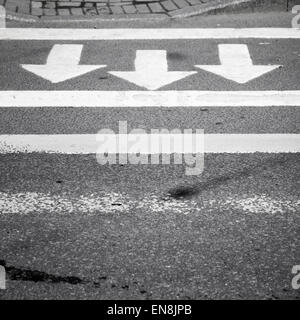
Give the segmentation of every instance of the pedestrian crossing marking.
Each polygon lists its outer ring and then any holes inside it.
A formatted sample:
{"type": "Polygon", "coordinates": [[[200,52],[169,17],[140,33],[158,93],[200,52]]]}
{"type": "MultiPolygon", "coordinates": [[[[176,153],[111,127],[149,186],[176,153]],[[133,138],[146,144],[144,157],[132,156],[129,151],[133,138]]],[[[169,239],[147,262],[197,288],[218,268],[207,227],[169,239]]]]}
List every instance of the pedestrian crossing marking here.
{"type": "MultiPolygon", "coordinates": [[[[177,91],[173,90],[165,91],[154,91],[167,84],[195,73],[195,71],[167,71],[166,50],[137,50],[136,71],[111,71],[112,74],[130,81],[149,90],[116,91],[64,90],[16,90],[0,91],[0,108],[83,107],[119,107],[123,108],[140,107],[279,107],[300,107],[300,90],[292,90],[280,91],[276,90],[256,91],[205,91],[195,90],[177,91]],[[149,60],[152,53],[156,58],[157,65],[164,74],[176,74],[176,77],[156,84],[149,77],[149,60]],[[140,79],[135,78],[139,72],[140,79]]],[[[295,28],[215,28],[155,29],[151,28],[137,29],[69,29],[9,28],[0,30],[0,40],[47,40],[51,41],[126,40],[172,40],[255,39],[300,39],[300,30],[295,28]]],[[[252,153],[256,152],[277,153],[298,153],[300,149],[300,134],[205,134],[205,153],[252,153]]],[[[8,153],[23,152],[27,153],[40,152],[70,154],[84,154],[95,153],[97,146],[95,135],[28,135],[0,135],[0,153],[8,153]]],[[[239,83],[245,83],[267,72],[274,70],[280,66],[256,66],[252,62],[247,46],[240,44],[219,44],[220,65],[215,66],[203,65],[195,66],[217,74],[239,83]],[[234,51],[239,59],[228,58],[234,51]],[[232,62],[237,63],[234,68],[232,62]]],[[[26,65],[22,64],[23,68],[42,75],[53,83],[57,83],[73,77],[73,72],[66,77],[59,72],[56,74],[52,69],[50,77],[39,69],[46,66],[26,65]]],[[[60,47],[74,46],[76,53],[71,60],[78,67],[82,45],[65,45],[60,47]]],[[[55,61],[55,54],[50,54],[48,62],[55,61]]],[[[93,70],[105,65],[91,66],[93,70]]],[[[56,51],[59,45],[55,45],[52,53],[56,51]]]]}

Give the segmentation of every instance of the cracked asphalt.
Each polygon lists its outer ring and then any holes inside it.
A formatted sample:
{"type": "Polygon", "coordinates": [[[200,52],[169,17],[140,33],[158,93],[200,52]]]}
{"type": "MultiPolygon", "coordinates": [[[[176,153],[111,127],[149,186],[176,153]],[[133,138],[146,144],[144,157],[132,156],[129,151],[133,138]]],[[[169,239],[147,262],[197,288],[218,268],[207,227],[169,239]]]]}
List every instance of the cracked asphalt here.
{"type": "MultiPolygon", "coordinates": [[[[183,165],[129,165],[99,166],[94,155],[25,154],[0,154],[0,264],[5,267],[7,274],[7,290],[0,290],[0,299],[258,299],[300,299],[300,291],[292,288],[292,266],[300,264],[299,167],[299,154],[211,154],[205,155],[205,170],[200,176],[185,176],[183,165]]],[[[50,108],[0,108],[0,134],[30,134],[95,133],[104,128],[116,129],[119,121],[127,120],[129,128],[176,128],[203,129],[207,133],[299,133],[299,107],[235,108],[179,108],[144,109],[50,108]]],[[[43,63],[54,41],[0,41],[0,90],[137,90],[136,86],[109,75],[105,68],[60,84],[53,85],[19,68],[20,63],[43,63]]],[[[282,64],[283,68],[244,85],[238,85],[207,73],[201,73],[168,86],[166,90],[223,90],[299,90],[299,73],[300,49],[298,40],[246,40],[222,40],[222,43],[248,43],[255,64],[282,64]]],[[[170,40],[166,41],[101,41],[79,42],[85,45],[81,60],[83,64],[107,64],[110,70],[132,70],[135,49],[167,49],[170,70],[193,70],[194,64],[216,64],[218,60],[216,46],[221,41],[211,40],[192,41],[170,40]]],[[[133,23],[117,22],[108,27],[290,27],[291,15],[283,13],[248,14],[202,17],[174,21],[133,23]]],[[[72,27],[88,27],[85,22],[72,25],[72,27]]],[[[100,29],[103,24],[91,25],[100,29]]]]}

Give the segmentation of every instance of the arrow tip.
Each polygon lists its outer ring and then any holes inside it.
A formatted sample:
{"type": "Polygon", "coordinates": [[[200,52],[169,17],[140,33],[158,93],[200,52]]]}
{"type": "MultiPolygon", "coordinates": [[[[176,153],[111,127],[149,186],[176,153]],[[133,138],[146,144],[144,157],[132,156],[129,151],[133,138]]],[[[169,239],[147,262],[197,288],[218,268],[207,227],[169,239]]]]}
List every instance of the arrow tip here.
{"type": "Polygon", "coordinates": [[[240,84],[244,84],[261,76],[280,67],[280,65],[264,66],[254,65],[246,66],[242,66],[235,67],[237,66],[217,65],[196,65],[195,67],[199,68],[204,70],[218,75],[229,80],[231,80],[240,84]]]}
{"type": "Polygon", "coordinates": [[[28,65],[22,64],[22,68],[36,75],[53,83],[57,83],[65,81],[82,75],[89,72],[93,71],[97,69],[106,67],[106,65],[78,65],[74,66],[66,65],[28,65]]]}
{"type": "Polygon", "coordinates": [[[184,72],[175,71],[171,72],[166,72],[151,74],[138,72],[134,71],[132,72],[111,71],[109,73],[115,76],[126,80],[138,86],[143,87],[149,90],[156,90],[173,82],[178,81],[193,74],[197,73],[196,71],[184,72]]]}

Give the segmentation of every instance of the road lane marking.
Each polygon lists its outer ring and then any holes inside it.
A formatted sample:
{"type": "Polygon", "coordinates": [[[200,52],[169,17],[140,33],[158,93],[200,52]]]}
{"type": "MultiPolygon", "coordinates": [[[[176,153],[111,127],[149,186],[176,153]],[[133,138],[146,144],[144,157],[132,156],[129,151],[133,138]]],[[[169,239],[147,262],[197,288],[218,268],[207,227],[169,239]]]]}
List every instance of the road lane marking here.
{"type": "Polygon", "coordinates": [[[249,52],[248,46],[244,44],[218,44],[219,52],[219,56],[221,65],[195,65],[196,67],[218,75],[241,84],[243,84],[263,75],[280,67],[280,65],[254,65],[249,52]]]}
{"type": "Polygon", "coordinates": [[[21,65],[24,69],[49,81],[53,83],[58,83],[84,74],[93,71],[97,69],[106,67],[106,65],[79,65],[82,51],[83,49],[83,45],[73,44],[74,45],[67,44],[62,45],[54,45],[49,54],[45,65],[41,65],[23,64],[21,65]]]}
{"type": "Polygon", "coordinates": [[[151,28],[121,29],[77,29],[49,28],[8,28],[4,29],[0,29],[0,40],[173,40],[196,39],[241,39],[248,38],[281,39],[300,39],[300,29],[294,28],[185,28],[155,29],[151,28]]]}
{"type": "Polygon", "coordinates": [[[127,107],[224,107],[253,107],[292,106],[300,107],[300,90],[290,91],[187,91],[103,91],[23,91],[0,91],[0,107],[127,107]]]}
{"type": "MultiPolygon", "coordinates": [[[[109,192],[105,192],[89,194],[84,194],[77,196],[67,194],[59,195],[51,195],[50,193],[36,192],[0,192],[0,215],[9,214],[18,214],[22,215],[35,214],[53,213],[57,215],[68,214],[90,215],[128,213],[132,212],[132,210],[143,210],[143,212],[152,212],[164,214],[169,211],[175,214],[199,214],[203,215],[208,214],[210,210],[236,210],[240,213],[267,214],[265,215],[284,214],[288,212],[298,213],[300,208],[300,201],[294,199],[290,196],[285,196],[284,199],[276,198],[263,194],[256,194],[248,196],[235,195],[222,197],[216,197],[213,199],[206,199],[201,197],[201,202],[196,199],[181,200],[169,198],[167,202],[160,194],[156,195],[151,193],[139,198],[131,196],[125,193],[109,192]]],[[[240,221],[235,220],[235,224],[240,221]]]]}
{"type": "Polygon", "coordinates": [[[168,71],[167,52],[164,50],[136,50],[135,71],[110,71],[109,73],[115,76],[126,80],[139,86],[146,88],[150,90],[155,90],[191,75],[196,74],[196,71],[189,71],[185,72],[181,71],[168,71]]]}
{"type": "MultiPolygon", "coordinates": [[[[93,134],[74,134],[40,135],[0,135],[0,154],[15,153],[46,153],[69,154],[95,154],[99,148],[98,136],[93,134]]],[[[253,153],[257,152],[266,153],[300,153],[300,134],[204,134],[204,153],[253,153]]],[[[113,145],[111,151],[106,151],[109,153],[116,153],[113,145]]]]}

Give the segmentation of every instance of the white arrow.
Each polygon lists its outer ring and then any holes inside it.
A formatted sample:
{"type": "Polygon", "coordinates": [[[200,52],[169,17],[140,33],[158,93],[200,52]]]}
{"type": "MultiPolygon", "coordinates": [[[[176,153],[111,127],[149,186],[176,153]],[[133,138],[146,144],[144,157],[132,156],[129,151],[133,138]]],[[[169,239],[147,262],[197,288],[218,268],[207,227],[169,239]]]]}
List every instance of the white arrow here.
{"type": "Polygon", "coordinates": [[[82,51],[84,45],[79,45],[54,45],[48,57],[45,65],[40,65],[22,64],[21,66],[28,71],[33,73],[53,83],[58,83],[69,79],[74,78],[94,70],[101,68],[106,67],[106,65],[79,65],[82,51]]]}
{"type": "Polygon", "coordinates": [[[150,90],[155,90],[160,88],[171,83],[179,80],[191,75],[197,73],[196,71],[185,72],[173,71],[168,71],[167,55],[165,50],[136,50],[135,71],[130,72],[116,71],[108,72],[113,75],[126,80],[135,84],[139,86],[144,87],[150,90]]]}
{"type": "Polygon", "coordinates": [[[196,65],[196,67],[200,68],[241,84],[247,83],[247,82],[263,75],[281,66],[279,65],[272,65],[268,66],[264,65],[253,65],[253,63],[247,45],[241,44],[219,44],[219,56],[221,65],[196,65]]]}

